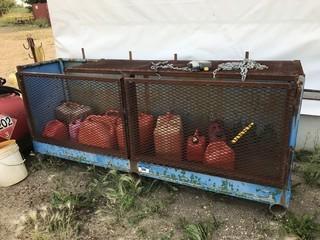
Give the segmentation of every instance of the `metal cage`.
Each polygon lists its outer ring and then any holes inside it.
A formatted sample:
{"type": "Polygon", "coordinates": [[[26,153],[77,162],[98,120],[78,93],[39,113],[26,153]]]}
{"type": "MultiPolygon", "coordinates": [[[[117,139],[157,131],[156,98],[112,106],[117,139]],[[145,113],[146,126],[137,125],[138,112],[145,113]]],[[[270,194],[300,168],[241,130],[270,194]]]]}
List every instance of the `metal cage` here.
{"type": "MultiPolygon", "coordinates": [[[[122,91],[123,86],[119,78],[94,77],[86,76],[68,76],[63,74],[31,73],[24,72],[18,74],[20,85],[23,91],[29,114],[30,126],[33,136],[35,140],[60,146],[68,147],[94,153],[106,154],[119,157],[128,158],[127,139],[127,131],[125,126],[124,105],[122,91]],[[107,131],[104,137],[112,140],[112,146],[104,145],[104,139],[92,135],[92,140],[85,139],[86,135],[82,141],[80,141],[80,131],[79,134],[79,139],[71,139],[70,127],[69,122],[64,122],[67,132],[68,137],[59,139],[59,138],[44,136],[44,130],[49,122],[57,118],[57,107],[66,102],[76,103],[82,106],[90,106],[90,116],[86,116],[87,118],[82,119],[81,127],[90,129],[86,131],[98,131],[100,126],[106,126],[107,131]],[[107,126],[109,122],[105,124],[103,121],[109,121],[103,118],[109,110],[110,111],[116,112],[120,127],[123,132],[123,139],[124,143],[122,149],[117,145],[116,126],[107,126]],[[93,124],[85,124],[85,121],[91,116],[98,120],[92,120],[93,124]]],[[[70,109],[66,109],[65,115],[74,114],[70,109]]]]}
{"type": "MultiPolygon", "coordinates": [[[[188,78],[176,79],[169,79],[163,78],[159,80],[138,78],[126,78],[125,83],[127,102],[130,137],[131,159],[135,161],[142,161],[189,170],[197,172],[226,177],[261,184],[283,187],[288,176],[288,167],[290,163],[289,135],[291,127],[297,90],[293,83],[285,82],[264,82],[231,80],[193,79],[188,78]],[[180,116],[182,121],[181,132],[181,153],[177,155],[171,154],[166,156],[156,151],[154,142],[141,151],[139,132],[139,113],[149,113],[157,119],[168,112],[180,116]],[[204,161],[204,156],[200,155],[188,161],[188,138],[192,137],[196,129],[205,137],[205,147],[209,145],[208,127],[215,121],[223,122],[224,128],[224,141],[235,152],[235,166],[231,169],[218,164],[212,166],[204,161]],[[251,123],[255,125],[235,143],[230,142],[251,123]]],[[[161,129],[161,133],[166,142],[162,144],[164,148],[170,148],[178,139],[165,136],[172,134],[166,129],[161,129]]]]}
{"type": "MultiPolygon", "coordinates": [[[[68,159],[140,174],[145,176],[266,203],[288,206],[291,193],[290,173],[297,133],[304,80],[304,74],[299,61],[258,61],[268,66],[267,70],[250,70],[245,81],[241,81],[239,73],[235,71],[220,71],[214,79],[211,72],[189,72],[166,69],[156,71],[149,69],[153,61],[139,60],[77,60],[59,59],[42,63],[18,67],[18,77],[20,86],[23,92],[35,149],[38,152],[68,159]],[[67,139],[59,140],[42,137],[47,122],[57,117],[57,107],[64,102],[75,102],[81,105],[91,107],[91,115],[104,116],[109,109],[118,113],[113,132],[116,143],[112,148],[95,147],[67,139]]],[[[189,61],[168,61],[178,67],[184,67],[189,61]]],[[[211,61],[212,69],[227,61],[211,61]]],[[[106,134],[101,139],[112,139],[106,134]]]]}

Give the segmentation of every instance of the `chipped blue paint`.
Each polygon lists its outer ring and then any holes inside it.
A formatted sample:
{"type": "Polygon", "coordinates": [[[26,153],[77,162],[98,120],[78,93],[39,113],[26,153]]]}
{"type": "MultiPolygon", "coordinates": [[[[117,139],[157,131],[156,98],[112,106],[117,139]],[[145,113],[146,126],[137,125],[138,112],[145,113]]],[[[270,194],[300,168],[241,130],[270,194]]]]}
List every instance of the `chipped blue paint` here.
{"type": "Polygon", "coordinates": [[[33,145],[36,152],[43,154],[54,156],[74,161],[88,164],[92,164],[98,166],[115,169],[122,171],[129,172],[130,167],[129,160],[116,157],[91,153],[86,152],[54,145],[40,142],[36,141],[33,141],[33,145]]]}
{"type": "Polygon", "coordinates": [[[237,197],[256,201],[272,205],[278,204],[288,208],[291,194],[290,185],[288,181],[289,188],[285,189],[281,189],[269,186],[255,184],[208,175],[189,171],[181,170],[174,168],[157,165],[143,162],[139,162],[138,165],[139,174],[143,176],[150,177],[166,181],[185,185],[210,191],[237,197]]]}

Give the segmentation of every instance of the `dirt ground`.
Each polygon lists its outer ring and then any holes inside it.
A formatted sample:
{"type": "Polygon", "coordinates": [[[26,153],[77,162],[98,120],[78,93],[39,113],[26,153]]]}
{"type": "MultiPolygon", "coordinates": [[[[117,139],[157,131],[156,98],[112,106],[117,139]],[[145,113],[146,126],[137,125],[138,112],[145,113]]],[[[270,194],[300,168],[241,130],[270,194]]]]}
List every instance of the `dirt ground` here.
{"type": "MultiPolygon", "coordinates": [[[[84,215],[84,226],[79,239],[93,239],[97,240],[110,239],[185,239],[181,230],[176,226],[181,216],[192,222],[216,218],[222,225],[214,233],[212,239],[216,240],[223,239],[249,239],[299,239],[292,237],[288,237],[283,230],[280,223],[269,213],[266,205],[181,186],[174,186],[175,190],[171,191],[165,188],[161,188],[152,193],[152,198],[147,201],[160,200],[164,202],[169,202],[161,214],[151,214],[135,224],[128,224],[128,220],[118,223],[114,222],[112,213],[104,211],[103,206],[88,216],[84,215]]],[[[23,182],[8,188],[0,188],[0,233],[1,239],[12,240],[16,239],[18,222],[22,215],[49,203],[52,192],[62,187],[71,192],[85,191],[84,187],[88,178],[87,165],[74,163],[68,161],[61,166],[44,166],[35,170],[29,166],[30,175],[23,182]]],[[[301,177],[294,175],[294,184],[302,183],[294,188],[294,192],[289,211],[299,214],[313,214],[320,209],[320,198],[319,189],[304,185],[301,177]]]]}
{"type": "Polygon", "coordinates": [[[6,78],[8,81],[7,85],[17,87],[17,83],[14,81],[13,75],[16,71],[16,66],[26,64],[33,63],[33,60],[29,58],[28,54],[31,51],[28,51],[23,48],[23,44],[27,45],[26,39],[29,34],[35,39],[36,44],[43,44],[44,49],[45,53],[45,59],[47,60],[55,58],[55,50],[52,32],[51,28],[37,29],[33,27],[0,27],[0,37],[1,41],[0,52],[0,77],[6,78]]]}
{"type": "MultiPolygon", "coordinates": [[[[162,214],[151,214],[135,224],[130,224],[126,222],[114,223],[111,212],[106,212],[103,206],[92,214],[84,215],[84,225],[80,239],[184,239],[183,231],[176,225],[180,218],[184,218],[191,222],[195,222],[215,217],[222,225],[214,232],[212,239],[249,239],[296,239],[285,234],[279,221],[274,218],[268,211],[268,206],[250,201],[225,196],[182,186],[174,186],[174,191],[163,187],[154,192],[150,201],[157,200],[168,202],[162,214]]],[[[27,212],[38,208],[49,203],[53,191],[62,186],[72,192],[82,191],[88,179],[87,165],[68,162],[62,166],[54,167],[46,165],[35,169],[29,161],[29,176],[19,184],[6,188],[0,188],[0,239],[7,240],[17,239],[17,232],[18,220],[27,212]]],[[[1,46],[0,51],[0,76],[7,78],[14,72],[17,65],[32,63],[28,56],[27,52],[22,46],[27,35],[31,33],[38,43],[42,41],[47,59],[55,58],[55,52],[51,29],[31,29],[27,30],[19,28],[6,27],[0,29],[1,46]]],[[[293,196],[289,211],[298,214],[314,214],[320,210],[320,188],[307,186],[301,177],[295,173],[293,177],[293,196]]],[[[13,80],[9,84],[15,87],[16,83],[13,80]]],[[[28,157],[30,162],[34,157],[28,157]]]]}

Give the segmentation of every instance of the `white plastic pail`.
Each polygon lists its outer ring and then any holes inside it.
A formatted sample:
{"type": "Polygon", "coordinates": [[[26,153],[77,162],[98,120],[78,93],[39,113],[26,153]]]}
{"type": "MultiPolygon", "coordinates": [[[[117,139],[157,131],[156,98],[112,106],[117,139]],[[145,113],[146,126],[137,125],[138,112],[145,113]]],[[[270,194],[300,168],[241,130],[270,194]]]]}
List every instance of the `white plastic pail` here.
{"type": "Polygon", "coordinates": [[[7,140],[9,141],[1,142],[0,145],[0,187],[5,187],[10,186],[19,182],[26,178],[28,174],[27,170],[25,166],[24,161],[19,151],[19,148],[15,141],[16,140],[7,140]]]}

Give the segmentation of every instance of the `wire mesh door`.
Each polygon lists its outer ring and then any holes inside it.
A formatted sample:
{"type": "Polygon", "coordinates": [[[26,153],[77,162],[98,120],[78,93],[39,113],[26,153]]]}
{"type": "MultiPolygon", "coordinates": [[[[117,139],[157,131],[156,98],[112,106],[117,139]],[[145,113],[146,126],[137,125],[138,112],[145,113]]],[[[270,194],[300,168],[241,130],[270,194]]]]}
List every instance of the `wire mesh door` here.
{"type": "Polygon", "coordinates": [[[114,79],[83,76],[71,76],[48,74],[20,73],[19,77],[28,110],[30,123],[33,135],[36,140],[92,152],[118,156],[128,157],[127,142],[127,134],[123,107],[122,84],[120,79],[114,79]]]}
{"type": "Polygon", "coordinates": [[[219,81],[194,79],[149,79],[125,78],[125,86],[127,101],[131,156],[132,161],[142,161],[189,170],[262,184],[278,186],[283,186],[287,175],[289,160],[289,131],[292,114],[291,99],[295,91],[288,82],[253,82],[249,80],[243,83],[232,80],[219,81]]]}

